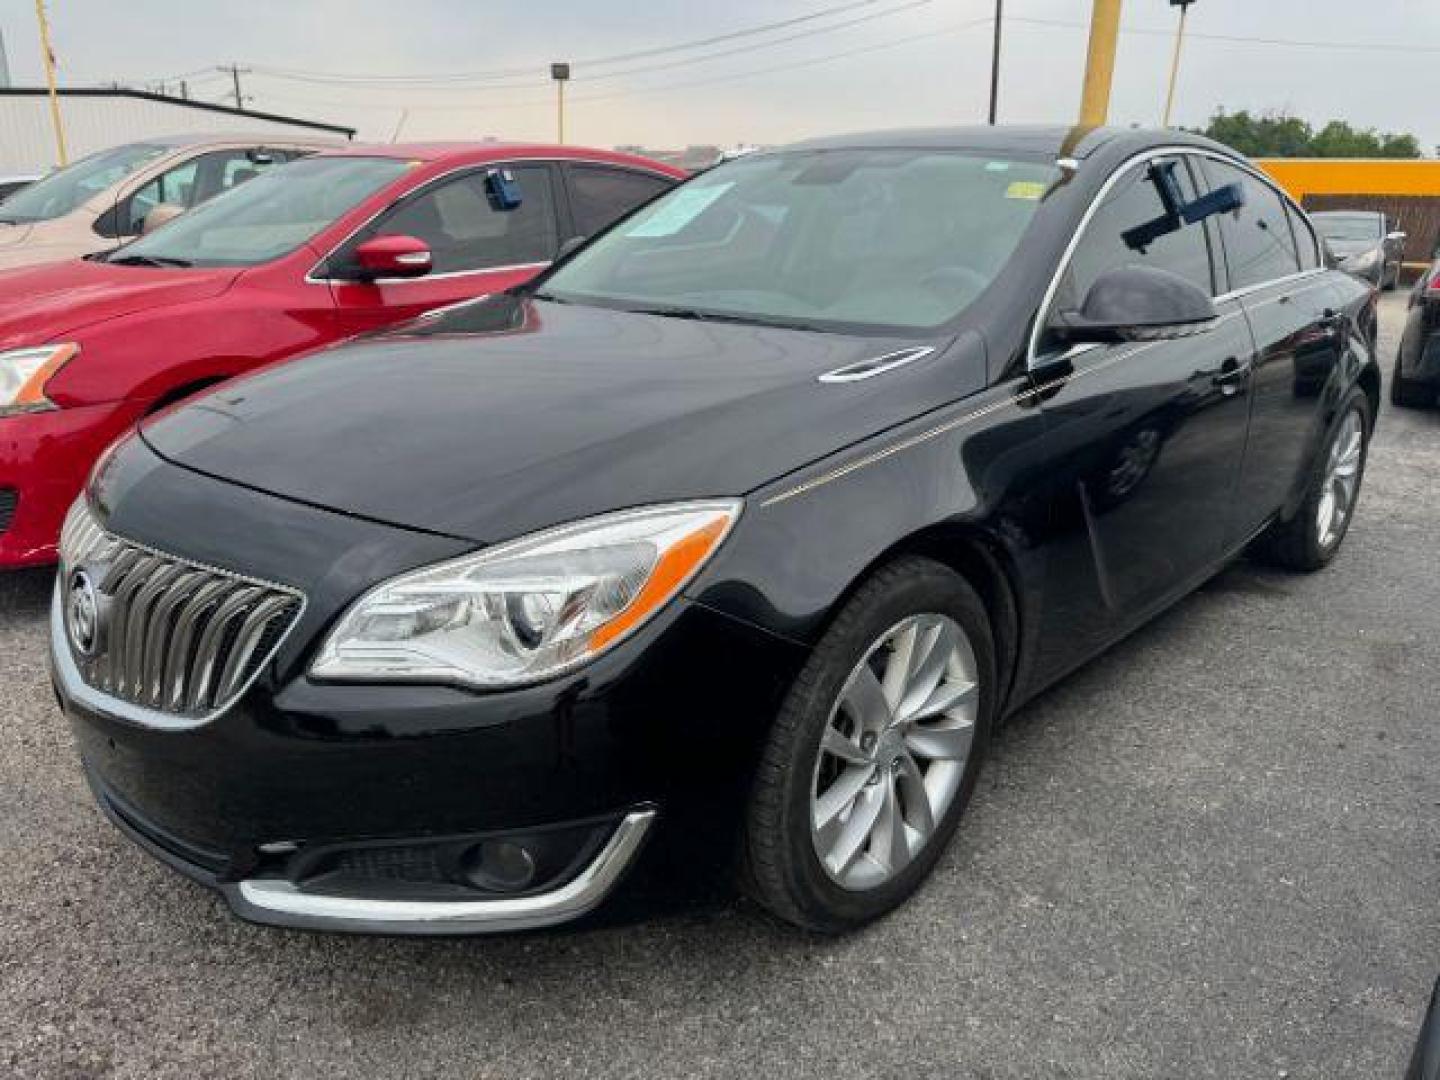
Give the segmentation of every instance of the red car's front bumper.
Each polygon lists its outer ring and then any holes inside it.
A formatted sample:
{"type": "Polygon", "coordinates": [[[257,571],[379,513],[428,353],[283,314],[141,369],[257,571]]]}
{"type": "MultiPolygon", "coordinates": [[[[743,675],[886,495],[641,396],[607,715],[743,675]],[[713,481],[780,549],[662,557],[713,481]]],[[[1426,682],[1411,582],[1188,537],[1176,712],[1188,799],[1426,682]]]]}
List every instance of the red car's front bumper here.
{"type": "Polygon", "coordinates": [[[131,426],[142,414],[140,403],[122,402],[0,417],[0,492],[13,497],[14,505],[8,525],[0,533],[0,570],[49,564],[56,560],[56,542],[66,512],[81,490],[92,465],[106,447],[131,426]]]}

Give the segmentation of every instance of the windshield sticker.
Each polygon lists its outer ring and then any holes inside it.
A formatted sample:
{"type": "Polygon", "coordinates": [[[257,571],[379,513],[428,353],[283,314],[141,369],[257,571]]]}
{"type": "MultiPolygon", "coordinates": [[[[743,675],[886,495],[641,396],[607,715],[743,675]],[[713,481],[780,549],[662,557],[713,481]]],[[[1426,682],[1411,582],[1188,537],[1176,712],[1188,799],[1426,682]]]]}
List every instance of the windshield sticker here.
{"type": "Polygon", "coordinates": [[[1042,199],[1046,190],[1046,184],[1038,181],[1014,181],[1006,189],[1005,198],[1013,200],[1038,201],[1042,199]]]}
{"type": "Polygon", "coordinates": [[[671,236],[682,230],[733,186],[733,181],[706,187],[683,188],[672,194],[666,204],[625,231],[626,237],[662,237],[671,236]]]}

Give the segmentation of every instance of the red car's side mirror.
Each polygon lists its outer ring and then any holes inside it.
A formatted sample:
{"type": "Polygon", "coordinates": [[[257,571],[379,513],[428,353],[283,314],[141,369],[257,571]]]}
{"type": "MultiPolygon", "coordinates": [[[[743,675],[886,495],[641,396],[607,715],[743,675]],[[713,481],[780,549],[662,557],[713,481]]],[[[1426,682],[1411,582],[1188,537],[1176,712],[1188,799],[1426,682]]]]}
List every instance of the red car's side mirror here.
{"type": "Polygon", "coordinates": [[[354,249],[354,261],[362,280],[372,280],[384,278],[412,278],[425,275],[432,269],[433,257],[429,246],[423,241],[412,236],[400,235],[381,235],[366,240],[354,249]]]}

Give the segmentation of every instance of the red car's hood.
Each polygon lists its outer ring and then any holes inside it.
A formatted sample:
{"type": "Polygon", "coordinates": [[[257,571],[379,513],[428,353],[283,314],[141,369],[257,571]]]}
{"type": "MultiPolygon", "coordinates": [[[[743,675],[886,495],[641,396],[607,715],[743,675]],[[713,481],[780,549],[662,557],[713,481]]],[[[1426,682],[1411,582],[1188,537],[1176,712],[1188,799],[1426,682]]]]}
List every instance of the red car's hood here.
{"type": "Polygon", "coordinates": [[[225,292],[241,272],[236,269],[166,269],[117,266],[74,259],[66,262],[0,272],[0,350],[54,341],[80,328],[142,310],[202,300],[225,292]]]}

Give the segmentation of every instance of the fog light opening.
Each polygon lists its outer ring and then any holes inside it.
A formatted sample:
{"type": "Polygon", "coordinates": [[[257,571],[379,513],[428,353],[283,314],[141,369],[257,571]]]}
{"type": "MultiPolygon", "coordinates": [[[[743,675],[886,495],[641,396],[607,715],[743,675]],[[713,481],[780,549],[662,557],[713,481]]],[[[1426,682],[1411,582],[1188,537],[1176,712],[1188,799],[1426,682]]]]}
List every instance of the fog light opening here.
{"type": "Polygon", "coordinates": [[[523,891],[532,885],[536,877],[537,867],[535,858],[525,846],[512,840],[487,840],[473,848],[467,855],[464,866],[464,877],[471,884],[478,888],[494,892],[513,893],[523,891]]]}

